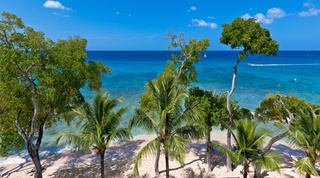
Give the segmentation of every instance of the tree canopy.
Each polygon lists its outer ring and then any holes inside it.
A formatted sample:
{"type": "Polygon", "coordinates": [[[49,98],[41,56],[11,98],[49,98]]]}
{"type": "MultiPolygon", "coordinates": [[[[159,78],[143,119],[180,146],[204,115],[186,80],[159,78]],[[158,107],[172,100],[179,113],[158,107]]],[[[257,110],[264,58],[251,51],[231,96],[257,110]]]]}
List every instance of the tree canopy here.
{"type": "MultiPolygon", "coordinates": [[[[12,133],[7,130],[18,131],[28,146],[28,151],[34,152],[34,155],[30,155],[32,159],[37,157],[37,151],[41,144],[44,126],[50,127],[55,122],[61,118],[62,114],[84,103],[84,98],[79,89],[87,87],[91,90],[99,90],[101,83],[101,77],[107,73],[111,72],[109,68],[100,62],[86,61],[87,58],[86,49],[87,40],[79,37],[70,37],[66,40],[62,40],[54,41],[45,37],[43,32],[36,31],[31,27],[25,25],[20,18],[13,14],[3,12],[0,24],[0,67],[1,105],[4,109],[1,113],[1,124],[8,123],[12,124],[8,127],[0,127],[0,131],[2,138],[6,138],[3,134],[12,133]],[[37,135],[37,142],[34,141],[37,135]]],[[[8,150],[21,145],[21,139],[13,140],[5,139],[1,139],[1,153],[6,154],[8,150]]],[[[40,176],[39,171],[34,174],[40,176]]],[[[36,168],[37,172],[40,168],[36,168]]]]}
{"type": "Polygon", "coordinates": [[[234,19],[231,24],[226,24],[226,23],[222,25],[223,31],[221,35],[220,42],[223,44],[229,45],[233,49],[240,49],[241,51],[237,59],[240,61],[245,58],[246,58],[247,54],[263,54],[267,56],[271,55],[275,55],[279,47],[278,43],[271,39],[269,29],[261,28],[260,23],[256,22],[255,18],[251,18],[246,20],[242,18],[238,17],[238,18],[234,19]]]}

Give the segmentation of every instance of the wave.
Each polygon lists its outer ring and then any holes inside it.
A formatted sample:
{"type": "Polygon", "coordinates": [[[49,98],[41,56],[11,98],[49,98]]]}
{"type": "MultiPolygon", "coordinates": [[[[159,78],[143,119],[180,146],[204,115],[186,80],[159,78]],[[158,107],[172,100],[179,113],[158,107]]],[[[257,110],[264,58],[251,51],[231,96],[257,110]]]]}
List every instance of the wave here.
{"type": "Polygon", "coordinates": [[[281,66],[316,66],[320,65],[320,63],[315,63],[299,64],[256,64],[248,63],[249,66],[256,67],[266,67],[281,66]]]}

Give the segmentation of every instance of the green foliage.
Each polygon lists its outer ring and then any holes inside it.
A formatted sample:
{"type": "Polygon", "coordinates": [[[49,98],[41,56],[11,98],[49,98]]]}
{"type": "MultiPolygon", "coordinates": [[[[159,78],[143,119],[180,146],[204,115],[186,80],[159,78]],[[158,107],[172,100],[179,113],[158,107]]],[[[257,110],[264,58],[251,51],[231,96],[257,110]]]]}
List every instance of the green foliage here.
{"type": "Polygon", "coordinates": [[[313,175],[317,176],[318,174],[314,167],[317,162],[319,163],[320,155],[320,115],[316,113],[320,108],[314,110],[311,106],[307,106],[296,113],[297,116],[295,121],[291,122],[290,135],[289,133],[290,139],[290,143],[293,144],[306,151],[307,155],[306,157],[301,159],[297,161],[294,165],[299,172],[306,172],[307,175],[313,175]]]}
{"type": "MultiPolygon", "coordinates": [[[[229,118],[228,112],[226,107],[226,103],[227,97],[223,93],[218,95],[217,95],[211,91],[204,90],[199,88],[200,87],[191,87],[189,90],[189,96],[186,100],[185,105],[187,108],[190,104],[195,103],[200,103],[198,104],[197,105],[198,109],[202,112],[202,116],[206,125],[209,126],[211,132],[211,127],[220,125],[222,130],[226,129],[226,123],[228,122],[229,118]]],[[[238,120],[246,118],[249,119],[253,119],[253,115],[251,114],[250,110],[244,108],[240,108],[237,104],[237,101],[233,100],[231,104],[231,107],[234,113],[234,120],[238,120]]]]}
{"type": "MultiPolygon", "coordinates": [[[[109,146],[112,141],[121,141],[132,137],[130,130],[125,128],[119,127],[122,117],[127,108],[126,106],[119,106],[120,102],[120,98],[111,98],[107,91],[102,93],[97,93],[91,106],[86,104],[79,108],[70,112],[68,116],[72,118],[73,120],[78,119],[80,127],[80,133],[76,134],[68,133],[60,133],[57,139],[57,144],[63,144],[72,145],[79,149],[87,150],[91,147],[97,150],[97,152],[101,157],[101,159],[104,159],[104,155],[106,150],[109,146]]],[[[105,165],[101,165],[102,173],[105,165]]],[[[101,176],[103,177],[103,173],[101,176]]]]}
{"type": "MultiPolygon", "coordinates": [[[[236,148],[234,152],[230,151],[230,150],[219,145],[218,146],[219,149],[229,155],[233,162],[238,163],[242,160],[242,165],[246,168],[248,168],[250,164],[255,164],[255,166],[273,170],[279,170],[282,158],[281,155],[274,151],[270,151],[265,154],[261,154],[262,152],[263,146],[270,132],[267,130],[261,130],[257,129],[258,123],[248,119],[241,120],[235,121],[234,131],[233,129],[231,132],[234,138],[236,144],[236,148]]],[[[245,178],[245,173],[244,176],[245,178]]]]}
{"type": "Polygon", "coordinates": [[[147,95],[150,100],[152,108],[144,110],[140,109],[135,109],[135,115],[128,121],[129,128],[138,127],[148,132],[152,132],[156,134],[157,138],[148,144],[139,152],[135,162],[134,171],[136,175],[138,172],[138,165],[140,164],[143,157],[152,153],[151,149],[155,151],[159,150],[161,145],[163,147],[165,154],[170,154],[173,158],[177,160],[183,165],[185,155],[187,152],[185,147],[188,142],[189,141],[185,138],[194,137],[198,138],[203,136],[203,130],[199,129],[200,117],[195,105],[191,105],[185,109],[182,107],[183,101],[187,96],[184,89],[176,84],[174,76],[165,74],[159,74],[157,79],[150,81],[147,85],[148,90],[145,95],[147,95]],[[157,141],[159,143],[153,143],[157,141]]]}
{"type": "MultiPolygon", "coordinates": [[[[17,131],[14,125],[19,107],[23,110],[19,118],[22,127],[27,133],[31,133],[31,121],[34,115],[34,105],[31,99],[34,92],[36,100],[39,107],[36,119],[36,131],[38,131],[41,122],[50,111],[53,110],[52,117],[46,123],[46,127],[50,127],[55,122],[59,119],[62,114],[69,111],[73,108],[79,106],[84,103],[84,98],[80,91],[81,88],[88,86],[89,90],[99,90],[101,83],[101,77],[112,71],[100,62],[86,62],[87,55],[85,52],[87,43],[85,39],[78,37],[70,37],[66,40],[59,40],[56,42],[46,38],[43,32],[39,32],[28,26],[24,25],[21,19],[13,14],[3,12],[0,24],[0,76],[1,96],[5,96],[0,104],[6,106],[7,111],[1,114],[1,123],[10,123],[10,127],[1,127],[0,131],[2,138],[5,138],[4,134],[9,134],[8,130],[17,131]]],[[[1,139],[1,145],[7,145],[7,148],[14,148],[22,144],[20,139],[10,140],[13,141],[18,141],[19,144],[10,141],[9,139],[1,139]]]]}
{"type": "MultiPolygon", "coordinates": [[[[186,43],[182,33],[181,33],[177,35],[172,32],[174,31],[169,31],[167,38],[171,39],[171,47],[176,48],[180,48],[180,53],[178,54],[174,54],[174,53],[171,55],[172,61],[167,61],[173,65],[176,70],[176,75],[178,79],[181,84],[187,85],[192,81],[196,81],[197,73],[194,64],[200,61],[201,57],[201,52],[207,50],[207,49],[210,45],[210,43],[209,39],[204,39],[197,41],[196,39],[190,38],[187,44],[186,43]]],[[[170,46],[167,48],[170,49],[170,46]]]]}
{"type": "Polygon", "coordinates": [[[271,39],[270,34],[268,30],[260,27],[260,23],[256,22],[254,18],[252,18],[245,20],[239,17],[234,19],[231,24],[226,24],[226,23],[222,25],[223,31],[221,35],[220,42],[223,44],[229,45],[233,49],[242,49],[238,57],[238,62],[246,58],[247,54],[263,54],[267,56],[271,55],[275,55],[278,50],[279,46],[277,42],[271,39]]]}
{"type": "Polygon", "coordinates": [[[309,103],[306,102],[306,101],[295,96],[290,95],[284,96],[286,95],[281,95],[278,93],[274,94],[267,94],[264,99],[265,100],[261,101],[259,106],[255,111],[255,117],[264,122],[273,121],[278,121],[284,123],[288,123],[287,117],[288,118],[289,117],[288,113],[283,106],[279,101],[281,100],[284,104],[287,109],[296,116],[296,113],[301,109],[306,108],[305,106],[308,104],[314,108],[318,107],[316,105],[309,103]]]}

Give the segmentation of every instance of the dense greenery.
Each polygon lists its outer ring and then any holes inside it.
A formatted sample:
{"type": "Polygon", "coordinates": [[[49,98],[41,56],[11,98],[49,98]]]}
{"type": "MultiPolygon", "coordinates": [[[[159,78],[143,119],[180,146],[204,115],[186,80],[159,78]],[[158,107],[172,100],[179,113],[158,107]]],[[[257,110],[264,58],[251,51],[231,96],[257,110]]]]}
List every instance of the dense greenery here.
{"type": "Polygon", "coordinates": [[[187,152],[186,148],[188,141],[186,138],[198,138],[204,135],[204,129],[202,129],[200,113],[197,108],[195,103],[183,109],[183,102],[188,96],[186,92],[186,87],[191,81],[195,81],[196,77],[196,72],[194,64],[200,60],[202,51],[206,50],[209,45],[209,41],[205,39],[198,41],[194,39],[190,39],[188,44],[186,45],[182,34],[176,36],[173,32],[169,32],[168,38],[170,38],[172,47],[180,47],[180,55],[172,54],[172,61],[168,61],[163,73],[158,75],[157,79],[148,82],[145,93],[142,94],[139,102],[140,104],[140,108],[136,109],[134,117],[129,122],[129,128],[138,127],[150,132],[156,133],[157,137],[146,145],[137,155],[134,168],[134,173],[138,175],[138,167],[141,162],[142,157],[146,155],[151,154],[156,156],[155,169],[155,173],[159,175],[159,169],[158,167],[161,149],[164,150],[166,165],[166,177],[169,177],[169,152],[171,157],[184,164],[184,158],[187,152]]]}
{"type": "Polygon", "coordinates": [[[55,122],[61,118],[62,114],[83,103],[84,98],[79,90],[87,85],[90,90],[99,90],[101,83],[100,78],[111,70],[100,62],[86,61],[87,56],[85,52],[86,46],[86,40],[79,37],[71,37],[66,40],[59,40],[55,42],[45,37],[44,33],[36,31],[32,28],[24,25],[21,19],[13,14],[3,12],[0,24],[0,66],[1,106],[3,107],[1,113],[1,153],[6,154],[9,149],[22,146],[24,141],[27,147],[28,152],[35,166],[35,172],[34,177],[42,177],[42,168],[40,163],[39,152],[43,136],[43,130],[44,126],[49,127],[55,122]],[[22,138],[18,138],[18,131],[22,138]]]}
{"type": "Polygon", "coordinates": [[[297,168],[298,172],[306,172],[306,178],[310,178],[311,175],[318,176],[318,173],[315,167],[316,164],[319,163],[320,157],[320,117],[319,112],[320,108],[316,109],[312,109],[310,106],[306,106],[302,111],[302,109],[298,110],[296,120],[291,123],[291,129],[289,136],[291,143],[297,146],[306,152],[306,157],[300,159],[295,162],[294,166],[297,168]]]}
{"type": "Polygon", "coordinates": [[[81,107],[76,109],[69,113],[68,117],[72,118],[72,120],[78,120],[80,129],[80,133],[60,133],[57,139],[57,144],[66,144],[75,146],[79,149],[87,150],[91,148],[100,156],[101,170],[101,178],[104,178],[104,162],[105,152],[108,147],[112,141],[119,141],[131,138],[132,137],[131,133],[128,129],[119,127],[120,121],[121,123],[122,116],[126,110],[126,106],[122,107],[119,106],[120,98],[111,98],[107,92],[102,93],[97,93],[95,97],[91,106],[87,103],[81,107]],[[113,110],[117,109],[117,111],[113,110]]]}
{"type": "Polygon", "coordinates": [[[244,178],[248,177],[248,172],[250,164],[254,164],[256,168],[257,167],[261,167],[266,169],[277,170],[279,171],[282,158],[280,154],[274,151],[269,151],[263,154],[262,153],[263,146],[266,140],[270,133],[270,131],[263,129],[258,129],[258,123],[248,119],[244,119],[235,121],[234,130],[231,131],[235,142],[235,148],[233,152],[227,148],[223,147],[224,146],[217,145],[219,149],[229,155],[234,163],[237,164],[241,163],[243,167],[242,173],[244,178]]]}
{"type": "MultiPolygon", "coordinates": [[[[207,171],[210,171],[211,163],[210,159],[211,159],[210,151],[212,146],[211,143],[211,135],[212,127],[220,125],[221,130],[227,129],[227,125],[224,123],[227,123],[229,118],[227,109],[225,104],[226,102],[226,96],[223,94],[216,95],[216,93],[211,91],[203,90],[198,87],[191,87],[189,90],[189,96],[185,102],[185,107],[187,108],[195,103],[200,103],[195,106],[201,113],[203,127],[205,128],[205,132],[207,144],[207,171]]],[[[243,119],[243,118],[252,119],[253,116],[248,109],[238,107],[236,101],[232,101],[231,107],[234,112],[234,120],[232,121],[243,119]]]]}
{"type": "MultiPolygon", "coordinates": [[[[261,27],[259,22],[252,18],[246,20],[242,18],[238,17],[239,18],[234,19],[230,25],[226,23],[222,25],[223,30],[221,34],[220,42],[226,45],[230,45],[231,49],[238,49],[241,51],[237,57],[237,61],[233,69],[233,76],[231,86],[227,96],[227,107],[229,115],[229,121],[228,123],[229,127],[232,127],[233,117],[233,112],[231,108],[231,97],[235,89],[236,80],[237,76],[237,69],[240,62],[247,57],[248,54],[263,54],[267,56],[271,55],[275,55],[278,50],[279,46],[277,42],[273,40],[270,36],[269,30],[261,27]]],[[[227,139],[227,144],[229,149],[231,149],[231,134],[228,130],[227,139]]],[[[231,170],[231,162],[229,157],[227,157],[227,171],[231,170]]]]}

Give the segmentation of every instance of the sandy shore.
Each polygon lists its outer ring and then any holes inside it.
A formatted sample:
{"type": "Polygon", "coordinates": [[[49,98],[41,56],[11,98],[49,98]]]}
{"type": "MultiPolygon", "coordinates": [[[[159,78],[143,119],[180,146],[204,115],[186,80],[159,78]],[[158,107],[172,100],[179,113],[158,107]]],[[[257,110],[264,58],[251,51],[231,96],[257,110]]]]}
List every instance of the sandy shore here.
{"type": "MultiPolygon", "coordinates": [[[[67,178],[71,177],[78,178],[99,177],[100,169],[98,156],[89,152],[83,153],[67,151],[65,152],[52,154],[42,158],[42,164],[45,168],[43,173],[44,177],[60,177],[67,178]]],[[[170,161],[170,175],[174,178],[212,177],[242,177],[241,170],[243,166],[237,166],[235,170],[230,172],[226,172],[225,161],[225,156],[221,153],[217,152],[215,153],[218,158],[217,164],[212,171],[207,172],[206,157],[205,149],[206,145],[204,141],[190,141],[189,152],[185,160],[185,166],[181,167],[176,161],[170,161]]],[[[150,140],[154,138],[154,136],[137,136],[132,140],[119,144],[114,144],[106,153],[105,164],[105,171],[106,177],[116,178],[123,177],[123,178],[132,177],[132,169],[136,153],[150,140]]],[[[292,168],[292,165],[295,159],[304,155],[304,151],[290,147],[283,142],[279,142],[272,147],[284,154],[285,158],[281,173],[268,171],[263,172],[263,177],[276,178],[280,177],[289,178],[295,178],[304,177],[304,175],[300,175],[294,172],[292,168]]],[[[3,177],[18,178],[25,178],[32,177],[32,171],[33,167],[32,162],[28,161],[24,163],[6,164],[0,164],[0,174],[3,177]]],[[[151,157],[143,158],[142,164],[139,169],[141,177],[148,178],[155,177],[154,170],[154,166],[155,158],[151,157]]],[[[211,139],[224,145],[226,142],[226,133],[214,133],[211,139]]],[[[165,166],[163,156],[160,157],[160,177],[165,177],[165,166]]],[[[249,173],[249,177],[253,177],[253,172],[249,173]]]]}

